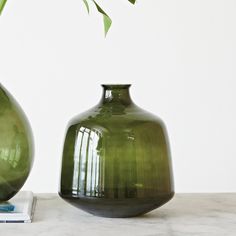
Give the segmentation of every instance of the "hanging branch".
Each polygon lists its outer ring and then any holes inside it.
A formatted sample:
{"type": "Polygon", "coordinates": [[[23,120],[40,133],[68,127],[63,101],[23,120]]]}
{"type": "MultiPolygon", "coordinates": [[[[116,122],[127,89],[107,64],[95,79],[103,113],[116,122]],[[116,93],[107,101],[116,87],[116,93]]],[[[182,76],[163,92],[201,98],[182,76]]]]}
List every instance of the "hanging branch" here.
{"type": "Polygon", "coordinates": [[[93,0],[93,1],[97,8],[98,12],[102,14],[103,16],[104,27],[105,35],[106,36],[111,26],[112,22],[111,18],[105,13],[107,12],[104,12],[98,4],[93,0]]]}
{"type": "MultiPolygon", "coordinates": [[[[91,0],[95,5],[99,13],[101,13],[103,16],[104,27],[105,35],[106,36],[112,24],[112,21],[108,14],[99,6],[95,0],[91,0]]],[[[7,1],[8,0],[0,0],[0,16],[1,14],[3,9],[7,1]]],[[[89,14],[90,11],[90,8],[88,2],[88,0],[82,0],[84,3],[89,14]]],[[[136,0],[128,0],[130,3],[135,4],[136,2],[136,0]]]]}

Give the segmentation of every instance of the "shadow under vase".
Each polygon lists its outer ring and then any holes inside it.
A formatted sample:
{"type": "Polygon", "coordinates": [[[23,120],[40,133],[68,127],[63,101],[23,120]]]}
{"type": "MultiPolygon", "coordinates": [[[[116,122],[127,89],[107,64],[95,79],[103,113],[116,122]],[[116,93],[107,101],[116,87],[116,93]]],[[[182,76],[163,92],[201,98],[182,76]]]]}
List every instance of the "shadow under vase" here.
{"type": "Polygon", "coordinates": [[[67,195],[60,193],[59,194],[63,199],[72,205],[78,208],[96,216],[100,216],[108,218],[121,218],[134,217],[142,215],[151,211],[163,205],[172,199],[175,193],[173,192],[166,194],[161,194],[154,198],[130,198],[116,199],[97,197],[89,197],[74,195],[67,195]]]}

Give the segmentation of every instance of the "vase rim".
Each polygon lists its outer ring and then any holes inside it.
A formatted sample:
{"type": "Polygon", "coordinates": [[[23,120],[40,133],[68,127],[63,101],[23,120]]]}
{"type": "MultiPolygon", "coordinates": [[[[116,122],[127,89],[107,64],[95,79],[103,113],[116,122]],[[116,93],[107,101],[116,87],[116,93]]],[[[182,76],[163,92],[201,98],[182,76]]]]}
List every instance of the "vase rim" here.
{"type": "Polygon", "coordinates": [[[132,85],[130,84],[101,84],[102,87],[106,89],[127,89],[132,85]]]}

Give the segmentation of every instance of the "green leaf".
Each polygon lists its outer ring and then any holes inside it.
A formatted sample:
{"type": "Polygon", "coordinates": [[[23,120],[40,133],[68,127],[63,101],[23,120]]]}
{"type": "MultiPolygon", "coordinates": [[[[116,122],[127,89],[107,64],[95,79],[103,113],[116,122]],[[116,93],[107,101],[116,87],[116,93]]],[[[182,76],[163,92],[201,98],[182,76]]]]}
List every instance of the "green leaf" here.
{"type": "Polygon", "coordinates": [[[87,1],[88,0],[83,0],[84,3],[86,7],[88,13],[89,15],[90,10],[89,5],[87,1]]]}
{"type": "Polygon", "coordinates": [[[137,3],[136,2],[136,0],[127,0],[133,4],[137,3]]]}
{"type": "Polygon", "coordinates": [[[104,26],[105,36],[106,36],[112,24],[112,21],[110,17],[106,15],[104,15],[103,18],[104,22],[104,26]]]}
{"type": "Polygon", "coordinates": [[[8,0],[0,0],[0,16],[1,14],[3,9],[7,1],[8,0]]]}
{"type": "Polygon", "coordinates": [[[107,14],[95,1],[95,0],[92,1],[94,2],[96,6],[98,11],[103,15],[104,26],[105,36],[106,36],[112,24],[112,20],[111,19],[107,14]]]}

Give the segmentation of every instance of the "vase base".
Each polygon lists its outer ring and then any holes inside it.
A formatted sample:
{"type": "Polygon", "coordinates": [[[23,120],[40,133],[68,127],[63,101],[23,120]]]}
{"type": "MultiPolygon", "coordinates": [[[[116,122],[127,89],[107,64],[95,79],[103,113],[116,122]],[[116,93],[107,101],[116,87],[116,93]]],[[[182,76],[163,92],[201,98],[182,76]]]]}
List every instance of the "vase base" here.
{"type": "Polygon", "coordinates": [[[163,194],[155,198],[147,198],[139,199],[135,198],[125,199],[109,199],[89,197],[68,196],[62,195],[60,192],[59,194],[63,199],[72,205],[87,212],[96,216],[111,218],[121,218],[136,217],[147,213],[161,206],[166,203],[173,198],[174,194],[173,192],[168,194],[163,194]]]}

